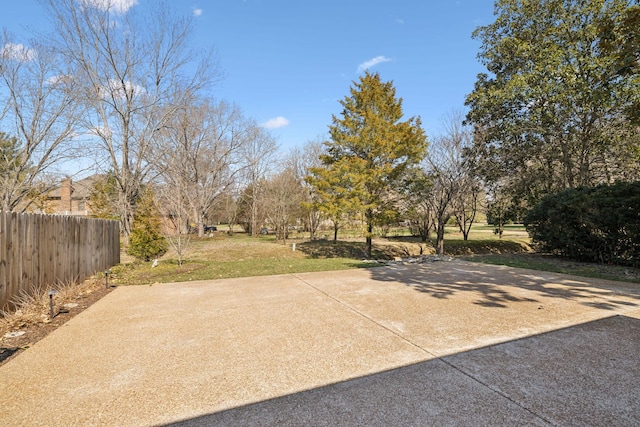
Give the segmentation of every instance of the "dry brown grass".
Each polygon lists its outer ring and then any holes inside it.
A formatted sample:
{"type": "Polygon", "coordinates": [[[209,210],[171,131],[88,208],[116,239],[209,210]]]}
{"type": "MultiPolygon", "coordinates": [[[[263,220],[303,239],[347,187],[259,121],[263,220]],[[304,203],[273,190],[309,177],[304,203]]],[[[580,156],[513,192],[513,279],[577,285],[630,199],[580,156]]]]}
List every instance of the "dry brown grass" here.
{"type": "Polygon", "coordinates": [[[40,288],[33,286],[11,299],[15,310],[0,312],[0,365],[13,355],[30,346],[108,293],[112,288],[105,288],[104,275],[97,275],[81,283],[59,283],[53,287],[40,288]],[[50,289],[57,292],[53,295],[54,309],[54,318],[50,317],[49,294],[50,289]]]}
{"type": "Polygon", "coordinates": [[[21,291],[10,300],[10,310],[0,311],[0,322],[4,323],[15,324],[47,323],[51,321],[50,316],[50,301],[49,292],[53,291],[52,301],[56,311],[63,310],[65,305],[74,304],[77,299],[83,295],[91,292],[95,285],[91,279],[79,284],[74,282],[59,282],[55,285],[43,287],[31,286],[21,291]]]}

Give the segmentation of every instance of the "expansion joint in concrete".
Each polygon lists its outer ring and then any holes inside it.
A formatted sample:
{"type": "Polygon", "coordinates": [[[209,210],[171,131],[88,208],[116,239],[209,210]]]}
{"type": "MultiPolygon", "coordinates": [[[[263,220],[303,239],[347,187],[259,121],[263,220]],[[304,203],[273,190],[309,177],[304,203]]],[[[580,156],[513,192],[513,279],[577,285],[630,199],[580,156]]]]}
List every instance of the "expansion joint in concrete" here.
{"type": "Polygon", "coordinates": [[[299,277],[300,276],[292,275],[305,285],[322,294],[328,298],[343,306],[352,312],[381,328],[382,328],[394,335],[405,342],[418,349],[430,357],[430,359],[435,359],[439,357],[427,349],[423,347],[394,330],[376,320],[370,316],[354,307],[344,301],[337,298],[299,277]]]}
{"type": "Polygon", "coordinates": [[[305,285],[346,308],[350,311],[394,335],[400,339],[428,355],[430,359],[439,360],[473,381],[483,386],[517,406],[548,425],[553,426],[557,426],[557,424],[528,408],[505,393],[486,383],[480,379],[449,361],[444,357],[438,356],[422,346],[383,324],[349,304],[342,300],[337,298],[296,275],[292,275],[305,285]]]}

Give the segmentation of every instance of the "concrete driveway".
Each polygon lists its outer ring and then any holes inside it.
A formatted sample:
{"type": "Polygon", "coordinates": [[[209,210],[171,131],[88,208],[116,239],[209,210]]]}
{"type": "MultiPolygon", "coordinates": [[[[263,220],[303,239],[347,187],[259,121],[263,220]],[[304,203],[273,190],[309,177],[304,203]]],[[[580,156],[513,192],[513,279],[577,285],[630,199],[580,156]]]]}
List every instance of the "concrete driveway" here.
{"type": "Polygon", "coordinates": [[[121,287],[0,368],[0,426],[147,425],[363,425],[438,425],[640,426],[640,286],[456,261],[408,266],[399,265],[370,269],[129,287],[121,287]]]}

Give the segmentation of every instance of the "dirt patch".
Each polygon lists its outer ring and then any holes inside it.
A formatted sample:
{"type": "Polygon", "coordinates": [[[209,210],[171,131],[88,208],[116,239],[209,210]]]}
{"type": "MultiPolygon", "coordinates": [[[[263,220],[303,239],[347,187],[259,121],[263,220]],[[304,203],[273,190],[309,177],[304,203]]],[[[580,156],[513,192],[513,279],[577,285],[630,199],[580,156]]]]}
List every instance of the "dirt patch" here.
{"type": "Polygon", "coordinates": [[[50,318],[49,304],[33,304],[27,309],[9,315],[0,319],[0,366],[34,344],[112,291],[114,287],[105,287],[104,279],[99,279],[94,277],[77,286],[75,293],[69,290],[65,291],[64,299],[58,297],[54,302],[54,318],[50,318]]]}

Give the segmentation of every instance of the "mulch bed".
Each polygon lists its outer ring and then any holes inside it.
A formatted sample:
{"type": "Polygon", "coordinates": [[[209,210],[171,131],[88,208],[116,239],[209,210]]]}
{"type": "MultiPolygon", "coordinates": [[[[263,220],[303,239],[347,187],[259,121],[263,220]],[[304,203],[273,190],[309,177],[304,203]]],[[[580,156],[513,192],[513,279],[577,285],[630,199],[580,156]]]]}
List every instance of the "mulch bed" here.
{"type": "Polygon", "coordinates": [[[83,287],[84,292],[75,297],[73,306],[61,307],[54,308],[54,318],[49,320],[48,316],[35,320],[27,320],[23,321],[18,324],[9,324],[0,320],[0,365],[4,364],[49,334],[86,309],[116,288],[112,286],[106,288],[103,281],[94,281],[89,288],[83,287]],[[23,333],[18,336],[12,336],[17,333],[23,333]]]}

